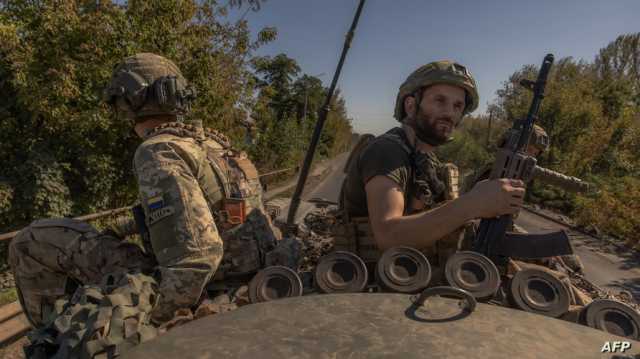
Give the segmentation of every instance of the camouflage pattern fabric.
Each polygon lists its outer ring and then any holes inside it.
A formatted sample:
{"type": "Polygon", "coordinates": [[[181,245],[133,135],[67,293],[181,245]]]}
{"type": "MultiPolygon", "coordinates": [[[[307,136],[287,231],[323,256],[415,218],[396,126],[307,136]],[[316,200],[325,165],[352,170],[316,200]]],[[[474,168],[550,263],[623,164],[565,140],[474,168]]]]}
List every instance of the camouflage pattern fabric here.
{"type": "Polygon", "coordinates": [[[206,156],[195,139],[188,137],[180,137],[169,134],[157,134],[147,139],[137,150],[134,159],[134,166],[139,187],[140,199],[145,212],[152,245],[158,264],[159,289],[162,294],[159,305],[154,312],[155,318],[160,322],[169,320],[177,309],[196,305],[206,284],[217,268],[222,258],[223,244],[215,224],[204,193],[198,182],[198,177],[203,175],[202,166],[206,164],[206,156]]]}
{"type": "Polygon", "coordinates": [[[112,76],[109,86],[105,89],[104,96],[106,103],[112,105],[126,118],[141,122],[148,116],[159,115],[171,115],[182,116],[190,110],[190,103],[195,97],[195,91],[190,87],[177,66],[170,59],[151,53],[138,53],[125,59],[115,67],[112,76]]]}
{"type": "Polygon", "coordinates": [[[418,91],[429,86],[436,84],[448,84],[460,87],[464,89],[466,93],[466,103],[464,111],[465,114],[472,112],[477,108],[479,101],[479,97],[477,87],[475,80],[467,68],[462,65],[446,60],[442,60],[429,63],[420,67],[410,74],[400,87],[397,95],[394,113],[395,120],[402,122],[406,116],[404,108],[404,101],[407,96],[412,96],[418,91]]]}
{"type": "MultiPolygon", "coordinates": [[[[167,123],[150,132],[135,154],[134,167],[140,190],[140,197],[153,253],[146,254],[140,247],[104,233],[99,233],[89,224],[69,219],[42,220],[34,222],[17,236],[10,245],[10,260],[16,279],[20,300],[30,321],[41,332],[34,334],[34,344],[47,342],[48,355],[53,355],[51,348],[59,347],[65,354],[87,345],[88,329],[77,326],[96,310],[100,296],[108,296],[116,287],[105,287],[105,278],[132,273],[154,274],[153,295],[137,293],[141,286],[127,287],[128,281],[122,282],[133,298],[150,297],[140,309],[141,302],[125,304],[144,314],[144,319],[124,327],[127,332],[117,340],[101,343],[112,347],[109,356],[136,341],[128,334],[137,333],[132,326],[143,328],[150,324],[157,326],[171,320],[179,310],[192,310],[200,304],[207,284],[212,280],[224,281],[227,274],[252,274],[269,263],[296,265],[295,243],[279,241],[280,235],[265,212],[261,200],[261,190],[257,172],[246,156],[230,148],[226,137],[212,130],[206,130],[199,124],[167,123]],[[94,304],[91,308],[77,307],[89,302],[94,304]],[[64,322],[69,325],[52,327],[54,323],[64,322]]],[[[145,328],[146,334],[136,336],[140,341],[150,333],[145,328]]],[[[127,309],[126,313],[133,315],[134,309],[127,309]]]]}
{"type": "Polygon", "coordinates": [[[205,130],[199,120],[188,124],[173,122],[164,124],[151,132],[135,153],[134,166],[139,186],[141,203],[145,213],[153,251],[158,262],[157,275],[161,295],[158,306],[153,310],[153,319],[157,324],[170,320],[177,309],[193,307],[199,303],[205,284],[213,278],[221,280],[230,272],[250,274],[264,266],[264,254],[274,248],[278,235],[263,207],[257,172],[244,154],[232,150],[224,136],[214,131],[205,130]]]}
{"type": "Polygon", "coordinates": [[[134,271],[149,271],[152,263],[137,245],[125,242],[118,238],[99,233],[89,224],[71,219],[46,219],[36,221],[18,233],[9,245],[9,262],[13,271],[20,301],[27,317],[35,328],[42,327],[54,309],[56,300],[72,294],[76,287],[85,284],[98,284],[106,274],[134,271]]]}
{"type": "Polygon", "coordinates": [[[150,313],[158,297],[155,279],[141,273],[129,274],[107,275],[99,285],[88,285],[78,288],[72,297],[56,300],[54,314],[44,327],[29,333],[30,344],[25,347],[25,353],[28,358],[53,358],[57,359],[78,358],[114,358],[136,345],[154,338],[158,333],[158,329],[149,323],[150,313]]]}

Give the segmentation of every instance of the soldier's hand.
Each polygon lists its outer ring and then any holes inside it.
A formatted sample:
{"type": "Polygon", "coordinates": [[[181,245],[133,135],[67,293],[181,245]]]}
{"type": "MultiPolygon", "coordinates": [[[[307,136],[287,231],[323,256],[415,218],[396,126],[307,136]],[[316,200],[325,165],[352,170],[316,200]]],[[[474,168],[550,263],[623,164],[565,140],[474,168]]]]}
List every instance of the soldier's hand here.
{"type": "Polygon", "coordinates": [[[492,218],[506,214],[516,214],[522,206],[524,201],[525,189],[525,185],[522,180],[504,179],[484,180],[477,183],[467,195],[470,197],[472,209],[475,213],[476,218],[492,218]]]}

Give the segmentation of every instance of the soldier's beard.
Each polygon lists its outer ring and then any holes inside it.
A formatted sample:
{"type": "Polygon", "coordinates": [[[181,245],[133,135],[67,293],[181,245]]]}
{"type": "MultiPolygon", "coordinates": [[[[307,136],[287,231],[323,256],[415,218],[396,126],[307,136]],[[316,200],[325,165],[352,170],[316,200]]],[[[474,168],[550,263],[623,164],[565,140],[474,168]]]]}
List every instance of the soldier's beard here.
{"type": "MultiPolygon", "coordinates": [[[[437,126],[439,121],[446,121],[451,123],[452,129],[454,128],[453,122],[450,118],[446,117],[435,118],[430,115],[424,113],[421,108],[420,108],[414,117],[408,118],[406,123],[413,129],[418,139],[433,146],[439,146],[452,140],[454,138],[438,130],[437,126]]],[[[452,130],[448,132],[452,134],[452,130]]]]}

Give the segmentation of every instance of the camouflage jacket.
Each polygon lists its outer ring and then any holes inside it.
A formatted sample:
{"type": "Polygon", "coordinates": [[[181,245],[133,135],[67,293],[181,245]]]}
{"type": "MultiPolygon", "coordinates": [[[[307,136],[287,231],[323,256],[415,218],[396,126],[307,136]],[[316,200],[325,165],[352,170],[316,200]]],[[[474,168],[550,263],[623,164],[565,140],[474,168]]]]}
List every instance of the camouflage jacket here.
{"type": "Polygon", "coordinates": [[[231,149],[228,140],[221,133],[203,128],[200,122],[189,124],[173,122],[163,124],[150,132],[135,153],[134,167],[139,187],[139,196],[145,215],[152,249],[158,264],[157,275],[159,279],[160,303],[155,311],[158,321],[169,320],[177,308],[195,306],[202,295],[204,286],[213,278],[223,279],[227,273],[252,273],[264,265],[264,254],[275,245],[277,235],[264,211],[261,199],[261,190],[256,169],[243,153],[231,149]]]}

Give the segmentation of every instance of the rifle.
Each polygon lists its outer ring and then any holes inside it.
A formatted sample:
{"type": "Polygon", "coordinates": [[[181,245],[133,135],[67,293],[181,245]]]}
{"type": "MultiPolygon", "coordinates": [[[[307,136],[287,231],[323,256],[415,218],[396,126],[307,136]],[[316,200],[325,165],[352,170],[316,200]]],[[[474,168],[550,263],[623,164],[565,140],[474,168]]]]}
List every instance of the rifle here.
{"type": "MultiPolygon", "coordinates": [[[[526,118],[522,121],[515,121],[508,140],[503,147],[499,148],[489,178],[494,179],[504,178],[519,179],[528,184],[536,175],[544,180],[562,185],[567,188],[575,190],[585,190],[589,186],[576,178],[565,176],[556,172],[537,166],[536,158],[526,153],[527,146],[543,99],[547,78],[554,59],[553,54],[547,54],[544,59],[536,81],[526,80],[520,81],[523,86],[533,91],[533,98],[526,118]]],[[[481,253],[488,257],[498,265],[505,265],[510,257],[531,259],[562,255],[572,254],[573,250],[566,231],[560,231],[541,234],[523,234],[508,232],[513,223],[513,215],[503,215],[493,219],[482,219],[473,246],[474,251],[481,253]]]]}

